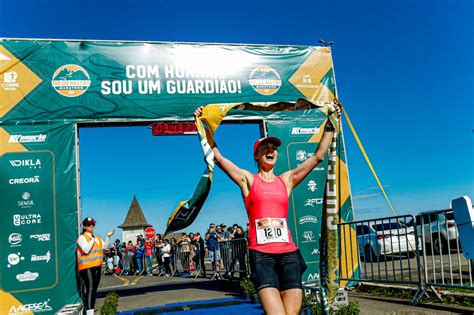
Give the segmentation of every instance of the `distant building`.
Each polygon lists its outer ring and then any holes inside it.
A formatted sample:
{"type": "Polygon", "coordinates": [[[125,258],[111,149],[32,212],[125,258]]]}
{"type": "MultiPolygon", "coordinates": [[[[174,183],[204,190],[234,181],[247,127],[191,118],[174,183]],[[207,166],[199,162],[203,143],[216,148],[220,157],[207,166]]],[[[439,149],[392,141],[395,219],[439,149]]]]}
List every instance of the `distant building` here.
{"type": "Polygon", "coordinates": [[[135,195],[134,196],[130,206],[126,217],[124,223],[118,226],[118,228],[122,229],[122,238],[123,242],[127,242],[130,240],[135,244],[138,235],[144,235],[144,230],[148,227],[152,227],[152,225],[148,223],[144,215],[135,195]]]}

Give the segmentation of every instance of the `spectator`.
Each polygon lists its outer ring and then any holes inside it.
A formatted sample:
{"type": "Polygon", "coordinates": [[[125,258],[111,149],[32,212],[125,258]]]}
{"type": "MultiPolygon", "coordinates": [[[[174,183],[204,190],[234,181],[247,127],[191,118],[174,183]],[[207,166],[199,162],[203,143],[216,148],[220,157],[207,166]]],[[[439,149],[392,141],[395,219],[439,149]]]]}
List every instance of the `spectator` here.
{"type": "Polygon", "coordinates": [[[155,254],[157,262],[158,275],[162,273],[163,266],[162,251],[163,244],[164,246],[163,240],[161,234],[157,234],[155,238],[155,254]]]}
{"type": "Polygon", "coordinates": [[[113,244],[114,250],[114,258],[113,263],[115,268],[119,268],[121,267],[120,264],[121,257],[120,248],[120,240],[118,239],[116,239],[113,244]]]}
{"type": "Polygon", "coordinates": [[[170,243],[168,239],[165,239],[164,241],[164,245],[162,249],[164,265],[165,276],[168,277],[171,275],[170,262],[171,251],[171,247],[170,243]]]}
{"type": "Polygon", "coordinates": [[[176,240],[175,238],[171,238],[170,247],[171,245],[170,259],[170,263],[173,269],[173,271],[176,270],[175,262],[176,244],[176,240]]]}
{"type": "Polygon", "coordinates": [[[231,276],[232,277],[235,270],[235,265],[237,261],[240,267],[238,268],[239,274],[239,278],[242,279],[246,276],[246,270],[245,257],[247,250],[247,246],[244,232],[242,227],[234,225],[234,231],[230,234],[231,241],[232,260],[230,264],[231,276]]]}
{"type": "Polygon", "coordinates": [[[125,242],[123,242],[120,247],[120,255],[121,259],[120,261],[122,272],[122,274],[127,275],[128,273],[128,268],[127,259],[128,261],[127,252],[127,247],[125,242]]]}
{"type": "Polygon", "coordinates": [[[221,238],[219,245],[221,257],[221,264],[224,268],[225,272],[225,277],[230,277],[230,262],[231,260],[229,248],[229,241],[228,243],[230,233],[227,231],[226,226],[223,222],[219,227],[220,227],[220,233],[219,235],[221,238]]]}
{"type": "Polygon", "coordinates": [[[208,232],[205,237],[208,251],[208,257],[213,269],[213,277],[221,278],[220,277],[220,253],[218,245],[219,236],[216,232],[216,228],[212,226],[211,226],[208,232]]]}
{"type": "Polygon", "coordinates": [[[179,240],[177,240],[176,244],[179,248],[179,252],[181,256],[181,260],[183,268],[185,274],[189,274],[190,270],[190,240],[188,236],[183,232],[179,240]]]}
{"type": "Polygon", "coordinates": [[[193,275],[194,275],[195,269],[193,258],[195,254],[193,239],[194,241],[194,232],[193,234],[192,232],[188,234],[188,237],[190,241],[189,244],[189,248],[190,264],[189,262],[190,268],[190,274],[193,275]]]}
{"type": "Polygon", "coordinates": [[[146,260],[148,270],[147,271],[147,276],[153,276],[152,269],[152,260],[153,256],[154,240],[152,239],[146,239],[144,246],[145,250],[145,262],[146,260]]]}
{"type": "Polygon", "coordinates": [[[136,275],[141,275],[143,272],[143,256],[145,248],[141,240],[139,239],[138,239],[136,248],[135,253],[135,257],[137,262],[138,268],[138,269],[135,274],[136,275]]]}
{"type": "Polygon", "coordinates": [[[204,241],[201,237],[200,232],[196,232],[198,233],[195,233],[194,242],[196,249],[195,248],[195,253],[196,253],[193,259],[195,266],[197,266],[198,271],[200,270],[203,276],[206,277],[206,271],[204,259],[205,257],[205,246],[204,241]]]}
{"type": "MultiPolygon", "coordinates": [[[[130,274],[133,274],[136,269],[136,265],[135,267],[134,262],[135,251],[136,249],[131,240],[130,240],[127,245],[127,250],[126,248],[127,256],[127,261],[128,267],[130,270],[130,274]]],[[[128,276],[128,271],[126,273],[128,276]]]]}

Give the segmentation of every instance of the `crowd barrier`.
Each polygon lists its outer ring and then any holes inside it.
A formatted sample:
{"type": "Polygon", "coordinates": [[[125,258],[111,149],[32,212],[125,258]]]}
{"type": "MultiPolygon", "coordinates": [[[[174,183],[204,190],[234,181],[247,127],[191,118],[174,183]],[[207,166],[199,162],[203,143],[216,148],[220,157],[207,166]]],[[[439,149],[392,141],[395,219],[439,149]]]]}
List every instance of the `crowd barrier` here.
{"type": "Polygon", "coordinates": [[[341,256],[339,270],[353,270],[358,265],[361,272],[338,278],[345,281],[386,283],[397,284],[406,284],[417,288],[416,292],[413,297],[412,304],[416,304],[427,289],[432,288],[434,293],[439,297],[434,287],[473,289],[473,260],[468,260],[463,256],[456,225],[451,210],[423,212],[417,216],[405,215],[339,223],[339,236],[341,256]]]}
{"type": "Polygon", "coordinates": [[[422,213],[418,215],[414,224],[421,235],[422,243],[424,245],[423,258],[424,280],[426,287],[441,287],[469,289],[474,289],[473,277],[474,267],[474,260],[466,259],[463,254],[459,238],[459,234],[454,219],[453,211],[449,209],[422,213]]]}
{"type": "Polygon", "coordinates": [[[235,239],[233,240],[218,242],[218,248],[210,254],[207,249],[201,249],[199,243],[195,244],[181,244],[174,246],[172,253],[172,260],[173,276],[178,274],[194,276],[196,278],[200,276],[206,277],[210,271],[212,275],[212,279],[221,278],[224,276],[232,277],[237,274],[242,278],[247,276],[248,272],[248,263],[247,244],[246,239],[235,239]],[[211,256],[214,260],[210,261],[211,256]]]}

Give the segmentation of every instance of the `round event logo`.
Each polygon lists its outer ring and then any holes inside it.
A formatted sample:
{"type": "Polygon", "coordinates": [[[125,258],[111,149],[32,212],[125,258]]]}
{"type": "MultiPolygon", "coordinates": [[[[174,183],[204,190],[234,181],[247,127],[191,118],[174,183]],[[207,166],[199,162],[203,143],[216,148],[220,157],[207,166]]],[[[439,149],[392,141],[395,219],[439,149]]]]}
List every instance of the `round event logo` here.
{"type": "Polygon", "coordinates": [[[254,90],[263,95],[271,95],[277,92],[281,86],[281,79],[277,71],[272,68],[268,66],[262,65],[257,67],[252,70],[249,77],[249,81],[250,85],[254,88],[254,90]]]}
{"type": "Polygon", "coordinates": [[[68,97],[76,97],[83,94],[91,86],[91,81],[89,75],[85,69],[80,66],[72,64],[68,64],[60,67],[55,72],[51,81],[52,85],[57,92],[62,95],[68,97]]]}

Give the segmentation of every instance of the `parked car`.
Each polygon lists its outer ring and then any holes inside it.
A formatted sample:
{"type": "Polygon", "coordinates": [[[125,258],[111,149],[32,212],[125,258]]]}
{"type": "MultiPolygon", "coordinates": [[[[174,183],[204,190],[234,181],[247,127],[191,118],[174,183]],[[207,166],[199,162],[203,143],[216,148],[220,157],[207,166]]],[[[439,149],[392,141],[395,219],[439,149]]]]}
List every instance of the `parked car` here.
{"type": "MultiPolygon", "coordinates": [[[[414,228],[406,226],[400,222],[391,221],[391,222],[378,223],[359,225],[356,226],[356,230],[360,255],[366,261],[372,261],[380,258],[380,256],[384,256],[396,254],[410,254],[415,252],[416,248],[416,242],[414,228]]],[[[421,249],[421,242],[418,240],[418,249],[421,249]]]]}
{"type": "MultiPolygon", "coordinates": [[[[430,253],[440,254],[442,252],[447,254],[448,246],[448,241],[450,242],[449,247],[451,249],[456,249],[458,245],[458,234],[452,210],[431,211],[423,212],[415,216],[417,232],[421,239],[424,240],[424,248],[430,253]]],[[[413,227],[413,221],[410,221],[408,225],[413,227]]]]}

